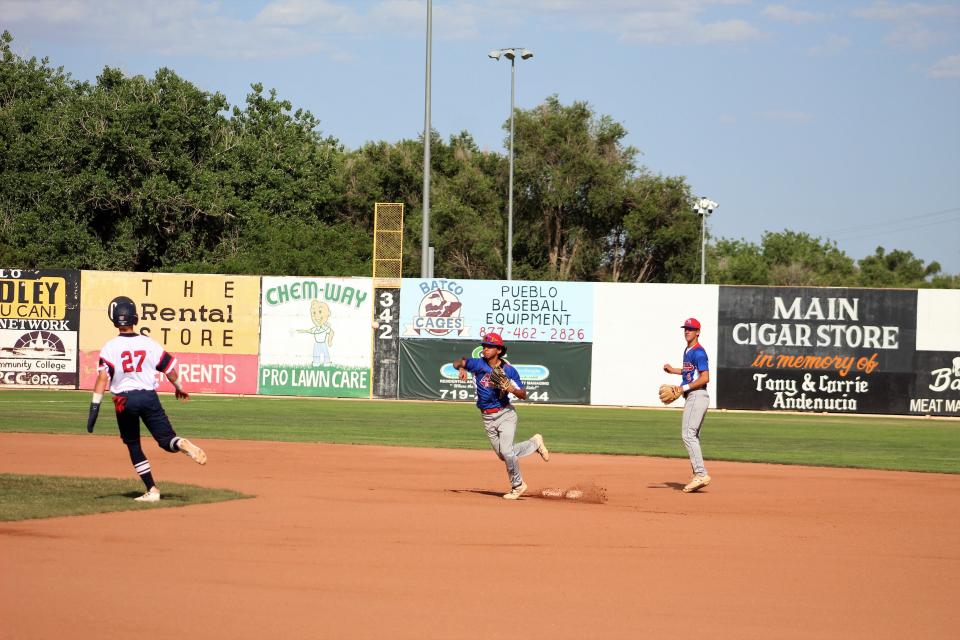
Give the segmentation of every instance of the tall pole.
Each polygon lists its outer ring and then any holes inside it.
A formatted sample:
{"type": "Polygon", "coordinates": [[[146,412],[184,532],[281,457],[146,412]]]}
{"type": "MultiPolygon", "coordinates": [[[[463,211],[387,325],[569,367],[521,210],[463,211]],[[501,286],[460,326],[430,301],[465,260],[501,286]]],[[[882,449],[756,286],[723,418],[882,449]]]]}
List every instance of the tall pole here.
{"type": "Polygon", "coordinates": [[[701,232],[702,236],[701,267],[701,284],[705,284],[705,259],[706,243],[705,226],[706,212],[701,213],[702,224],[702,228],[701,232]]]}
{"type": "Polygon", "coordinates": [[[515,57],[511,57],[511,92],[510,115],[510,141],[509,164],[508,195],[508,224],[507,247],[507,263],[506,280],[512,280],[513,210],[513,185],[514,163],[514,117],[515,85],[515,57]]]}
{"type": "Polygon", "coordinates": [[[432,47],[432,0],[427,0],[426,60],[425,67],[425,108],[423,142],[424,146],[423,175],[423,209],[421,255],[421,278],[425,279],[431,277],[429,249],[430,245],[429,232],[431,153],[431,69],[432,47]]]}

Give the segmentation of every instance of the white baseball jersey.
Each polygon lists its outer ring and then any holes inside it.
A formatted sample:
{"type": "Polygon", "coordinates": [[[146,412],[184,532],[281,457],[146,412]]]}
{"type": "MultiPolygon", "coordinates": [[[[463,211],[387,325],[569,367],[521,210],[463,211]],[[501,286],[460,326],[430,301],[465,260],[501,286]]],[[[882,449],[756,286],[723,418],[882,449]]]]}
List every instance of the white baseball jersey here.
{"type": "Polygon", "coordinates": [[[106,342],[100,353],[98,371],[108,371],[111,379],[109,389],[112,394],[136,390],[155,390],[159,385],[157,372],[165,374],[173,370],[177,363],[176,358],[167,353],[160,344],[151,338],[137,333],[123,333],[106,342]]]}

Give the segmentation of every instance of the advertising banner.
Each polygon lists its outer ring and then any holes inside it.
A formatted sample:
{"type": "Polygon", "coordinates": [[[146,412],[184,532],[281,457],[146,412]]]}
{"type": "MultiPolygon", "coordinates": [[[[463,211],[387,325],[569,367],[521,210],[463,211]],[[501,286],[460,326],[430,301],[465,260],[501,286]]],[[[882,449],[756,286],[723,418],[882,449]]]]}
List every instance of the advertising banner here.
{"type": "MultiPolygon", "coordinates": [[[[590,377],[591,345],[574,343],[513,342],[508,344],[507,360],[517,369],[528,393],[527,403],[588,404],[590,395],[590,377]]],[[[402,339],[400,343],[400,397],[410,399],[446,400],[475,402],[475,385],[471,377],[465,382],[459,381],[458,372],[451,364],[460,357],[480,357],[481,348],[476,341],[446,341],[402,339]]]]}
{"type": "Polygon", "coordinates": [[[925,351],[917,351],[915,358],[915,377],[910,387],[909,402],[906,413],[918,415],[928,415],[960,417],[960,351],[941,352],[925,351]]]}
{"type": "Polygon", "coordinates": [[[761,409],[848,413],[908,413],[908,391],[914,383],[917,291],[826,288],[756,287],[721,287],[719,302],[719,360],[722,375],[718,387],[718,406],[736,409],[761,409]]]}
{"type": "MultiPolygon", "coordinates": [[[[260,278],[252,276],[83,271],[81,275],[82,302],[80,344],[81,356],[81,388],[93,388],[100,348],[117,333],[107,314],[108,304],[117,296],[127,296],[136,303],[139,314],[138,331],[153,338],[178,359],[178,372],[188,393],[256,394],[260,278]]],[[[159,391],[173,391],[172,386],[161,375],[159,391]]]]}
{"type": "Polygon", "coordinates": [[[506,340],[581,343],[593,341],[593,283],[557,282],[528,282],[479,280],[403,279],[401,293],[401,336],[405,338],[478,340],[488,333],[498,333],[506,340]]]}
{"type": "Polygon", "coordinates": [[[43,388],[76,388],[78,383],[78,342],[80,299],[80,271],[50,269],[42,270],[0,269],[0,387],[43,388]]]}
{"type": "Polygon", "coordinates": [[[917,415],[960,416],[960,331],[955,329],[960,313],[960,290],[921,289],[917,291],[917,350],[914,363],[915,378],[910,388],[909,404],[905,412],[917,415]]]}
{"type": "Polygon", "coordinates": [[[259,394],[335,397],[369,397],[373,338],[373,295],[372,280],[363,278],[324,278],[264,277],[262,289],[262,315],[258,388],[259,394]]]}

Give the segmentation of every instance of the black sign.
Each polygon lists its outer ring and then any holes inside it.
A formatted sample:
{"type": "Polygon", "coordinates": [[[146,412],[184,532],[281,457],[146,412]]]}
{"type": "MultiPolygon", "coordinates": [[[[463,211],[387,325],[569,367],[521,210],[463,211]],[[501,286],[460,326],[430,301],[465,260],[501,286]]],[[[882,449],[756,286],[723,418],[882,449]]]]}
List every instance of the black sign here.
{"type": "Polygon", "coordinates": [[[400,288],[376,288],[374,304],[374,347],[372,381],[372,395],[376,398],[398,398],[399,331],[399,310],[400,288]]]}
{"type": "Polygon", "coordinates": [[[78,380],[78,342],[80,283],[80,271],[58,269],[38,270],[0,269],[0,384],[19,387],[35,387],[76,388],[78,380]]]}
{"type": "Polygon", "coordinates": [[[909,389],[908,405],[902,413],[960,417],[960,352],[936,352],[918,351],[915,355],[915,374],[909,389]]]}
{"type": "MultiPolygon", "coordinates": [[[[506,360],[518,370],[528,394],[526,402],[560,404],[589,404],[592,343],[509,342],[506,360]]],[[[402,339],[400,343],[400,398],[411,399],[448,400],[475,402],[475,385],[471,378],[462,383],[452,362],[462,357],[479,357],[480,345],[475,341],[415,339],[402,339]]]]}
{"type": "Polygon", "coordinates": [[[719,295],[718,386],[718,405],[725,408],[850,413],[907,413],[906,392],[914,382],[915,362],[917,291],[826,288],[760,287],[722,287],[719,295]]]}

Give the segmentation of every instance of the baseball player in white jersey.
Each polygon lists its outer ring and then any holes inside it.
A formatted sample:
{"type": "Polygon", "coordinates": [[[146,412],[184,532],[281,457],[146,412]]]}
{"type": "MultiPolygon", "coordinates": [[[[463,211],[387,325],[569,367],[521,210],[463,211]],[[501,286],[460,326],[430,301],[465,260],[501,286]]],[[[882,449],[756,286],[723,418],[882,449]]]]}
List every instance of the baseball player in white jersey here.
{"type": "Polygon", "coordinates": [[[134,328],[138,321],[136,306],[130,298],[120,297],[112,301],[110,317],[120,333],[104,345],[100,353],[97,377],[87,423],[87,432],[93,432],[103,394],[108,385],[113,398],[120,435],[129,452],[132,464],[146,487],[146,493],[134,499],[141,502],[158,502],[161,494],[154,481],[150,464],[142,449],[140,439],[140,422],[141,418],[161,448],[169,452],[182,452],[203,466],[208,458],[202,449],[188,440],[177,436],[159,400],[156,389],[159,385],[157,372],[163,373],[174,386],[176,398],[185,402],[190,396],[182,388],[176,368],[176,358],[167,353],[160,344],[151,338],[137,333],[134,328]]]}

